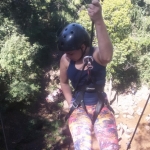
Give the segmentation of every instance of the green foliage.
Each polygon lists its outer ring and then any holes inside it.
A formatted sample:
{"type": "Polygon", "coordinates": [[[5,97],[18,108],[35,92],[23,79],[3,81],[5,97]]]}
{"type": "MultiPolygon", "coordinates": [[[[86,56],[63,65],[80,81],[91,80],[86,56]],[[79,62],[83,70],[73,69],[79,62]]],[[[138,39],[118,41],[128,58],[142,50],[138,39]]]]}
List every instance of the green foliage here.
{"type": "Polygon", "coordinates": [[[1,32],[0,37],[0,41],[1,39],[0,44],[0,49],[2,47],[4,42],[5,42],[6,39],[7,41],[7,37],[10,37],[13,32],[14,34],[17,30],[16,26],[14,26],[14,22],[12,20],[8,20],[8,18],[4,18],[0,13],[0,34],[1,32]]]}
{"type": "Polygon", "coordinates": [[[141,85],[140,81],[142,84],[147,82],[150,83],[149,76],[149,70],[146,66],[150,63],[149,59],[147,59],[149,53],[150,43],[148,39],[149,39],[149,28],[150,24],[149,20],[150,20],[148,13],[148,5],[146,5],[142,8],[137,5],[139,3],[132,3],[136,5],[131,5],[130,1],[123,0],[125,1],[114,0],[112,4],[109,0],[103,2],[103,12],[108,31],[112,40],[114,47],[114,54],[112,62],[108,65],[107,69],[108,75],[108,79],[112,77],[113,81],[114,87],[119,87],[119,90],[121,90],[128,87],[131,83],[131,82],[135,82],[141,85]],[[146,65],[144,67],[142,63],[146,65]],[[143,70],[148,69],[145,71],[143,70]],[[145,60],[144,62],[142,61],[145,60]]]}
{"type": "Polygon", "coordinates": [[[128,37],[128,33],[129,34],[131,30],[130,31],[131,24],[129,14],[129,12],[132,7],[130,1],[122,0],[123,1],[115,0],[113,2],[110,0],[106,0],[108,1],[104,1],[102,6],[103,10],[103,14],[107,28],[107,29],[114,44],[117,43],[121,42],[123,40],[128,37]]]}
{"type": "Polygon", "coordinates": [[[150,71],[149,67],[150,61],[150,52],[145,55],[141,56],[141,59],[140,57],[138,65],[139,69],[141,81],[145,84],[148,84],[150,87],[150,71]]]}
{"type": "Polygon", "coordinates": [[[80,12],[79,11],[79,16],[78,20],[75,21],[78,23],[80,23],[89,33],[91,30],[91,21],[89,16],[87,12],[87,8],[86,10],[85,6],[82,6],[82,8],[80,12]]]}
{"type": "Polygon", "coordinates": [[[136,67],[135,63],[136,59],[134,59],[134,50],[136,49],[133,49],[134,45],[132,38],[130,38],[131,28],[130,13],[130,9],[133,7],[130,1],[122,0],[124,1],[117,0],[113,1],[113,3],[109,0],[108,1],[104,1],[102,5],[103,10],[103,14],[107,28],[108,31],[114,47],[114,53],[112,62],[107,66],[107,78],[109,79],[113,79],[113,86],[120,89],[121,90],[125,88],[129,85],[131,81],[133,81],[135,74],[137,77],[136,67]]]}
{"type": "Polygon", "coordinates": [[[136,51],[138,51],[137,58],[138,60],[137,65],[141,82],[144,84],[148,84],[150,87],[150,77],[149,79],[150,68],[148,67],[150,63],[149,57],[150,47],[150,39],[149,41],[150,35],[150,5],[147,0],[146,2],[145,0],[145,4],[143,7],[139,7],[139,6],[135,4],[135,7],[131,10],[133,10],[133,13],[131,17],[133,23],[132,32],[132,37],[134,41],[136,44],[136,51]]]}
{"type": "Polygon", "coordinates": [[[69,22],[75,21],[78,16],[77,12],[80,6],[80,0],[69,1],[59,0],[52,0],[40,1],[34,0],[32,1],[28,0],[24,1],[8,0],[9,1],[2,2],[0,8],[1,9],[0,16],[0,76],[1,94],[4,99],[10,102],[24,102],[29,105],[31,101],[35,97],[40,87],[39,86],[38,80],[40,80],[39,71],[40,73],[38,65],[41,67],[43,67],[50,64],[52,58],[53,50],[56,54],[57,45],[56,40],[57,40],[57,36],[63,27],[69,22]]]}
{"type": "Polygon", "coordinates": [[[111,78],[113,79],[113,86],[119,90],[117,91],[121,91],[123,90],[129,86],[130,86],[131,82],[135,82],[139,84],[139,73],[137,67],[138,57],[137,59],[138,51],[136,51],[136,45],[131,37],[129,37],[125,39],[119,44],[115,47],[115,51],[114,53],[112,62],[107,66],[107,77],[108,79],[111,78]]]}
{"type": "Polygon", "coordinates": [[[7,39],[3,45],[0,52],[0,66],[1,70],[0,71],[0,75],[1,81],[5,83],[5,86],[9,89],[7,90],[8,94],[8,95],[5,99],[10,101],[11,102],[27,101],[27,104],[29,104],[28,100],[33,98],[35,96],[35,92],[38,92],[39,88],[38,81],[37,83],[39,68],[35,65],[34,60],[40,46],[38,44],[34,44],[32,45],[28,42],[28,38],[25,37],[25,36],[14,33],[9,37],[7,37],[7,39]]]}

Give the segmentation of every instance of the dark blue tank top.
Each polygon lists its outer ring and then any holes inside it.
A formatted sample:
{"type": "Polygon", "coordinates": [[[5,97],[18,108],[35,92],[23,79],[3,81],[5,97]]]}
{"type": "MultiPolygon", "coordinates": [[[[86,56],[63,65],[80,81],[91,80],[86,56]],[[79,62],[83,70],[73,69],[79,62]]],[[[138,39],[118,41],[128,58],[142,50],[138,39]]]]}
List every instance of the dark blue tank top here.
{"type": "MultiPolygon", "coordinates": [[[[87,82],[88,75],[87,70],[84,70],[82,73],[82,75],[80,79],[80,80],[79,84],[78,81],[81,73],[81,70],[76,69],[75,64],[75,62],[74,61],[70,61],[70,62],[67,72],[68,77],[71,82],[71,83],[74,89],[75,87],[76,89],[76,85],[78,82],[78,88],[79,87],[83,85],[87,82]]],[[[99,64],[94,60],[92,63],[93,67],[93,69],[91,71],[91,75],[92,79],[94,82],[95,83],[101,87],[103,87],[105,84],[106,71],[106,67],[99,64]]],[[[93,105],[97,104],[98,98],[98,96],[96,92],[85,92],[84,97],[84,101],[85,105],[93,105]]],[[[94,86],[91,82],[90,87],[94,86]]]]}

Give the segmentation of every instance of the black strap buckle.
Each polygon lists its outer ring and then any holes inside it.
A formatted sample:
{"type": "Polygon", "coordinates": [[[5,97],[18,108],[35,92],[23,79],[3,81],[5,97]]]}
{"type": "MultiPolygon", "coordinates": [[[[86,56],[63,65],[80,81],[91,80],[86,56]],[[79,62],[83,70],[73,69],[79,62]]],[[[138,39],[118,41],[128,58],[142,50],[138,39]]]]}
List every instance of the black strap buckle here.
{"type": "Polygon", "coordinates": [[[78,109],[79,104],[75,103],[77,102],[75,100],[72,105],[72,107],[76,109],[77,107],[78,109]]]}
{"type": "Polygon", "coordinates": [[[91,87],[86,87],[86,89],[84,89],[88,92],[89,91],[95,91],[95,88],[91,87]]]}

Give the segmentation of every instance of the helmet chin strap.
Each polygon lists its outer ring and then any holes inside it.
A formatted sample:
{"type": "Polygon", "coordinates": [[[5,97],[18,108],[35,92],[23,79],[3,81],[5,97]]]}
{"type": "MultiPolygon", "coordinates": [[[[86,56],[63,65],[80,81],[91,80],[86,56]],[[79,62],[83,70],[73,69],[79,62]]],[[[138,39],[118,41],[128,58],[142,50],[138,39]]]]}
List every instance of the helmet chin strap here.
{"type": "Polygon", "coordinates": [[[78,59],[81,60],[82,60],[86,52],[87,48],[87,46],[86,46],[84,51],[82,48],[80,49],[82,54],[80,58],[78,59]]]}

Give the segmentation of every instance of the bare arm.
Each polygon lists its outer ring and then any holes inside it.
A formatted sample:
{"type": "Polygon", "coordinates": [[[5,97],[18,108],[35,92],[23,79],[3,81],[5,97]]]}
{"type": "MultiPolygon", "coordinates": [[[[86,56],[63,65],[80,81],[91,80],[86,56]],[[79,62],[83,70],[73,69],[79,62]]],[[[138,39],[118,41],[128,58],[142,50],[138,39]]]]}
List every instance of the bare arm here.
{"type": "Polygon", "coordinates": [[[102,15],[102,9],[100,3],[99,4],[98,0],[92,0],[92,4],[90,4],[88,9],[88,13],[92,21],[94,22],[97,36],[98,42],[98,46],[97,51],[98,55],[95,55],[99,57],[98,58],[99,62],[103,65],[105,65],[111,61],[113,53],[113,47],[107,31],[102,15]]]}
{"type": "Polygon", "coordinates": [[[60,62],[60,80],[61,88],[63,92],[64,96],[68,103],[68,105],[70,105],[72,97],[71,88],[70,88],[68,79],[67,74],[67,68],[69,67],[67,67],[69,63],[65,56],[65,54],[64,54],[61,59],[60,62]]]}

